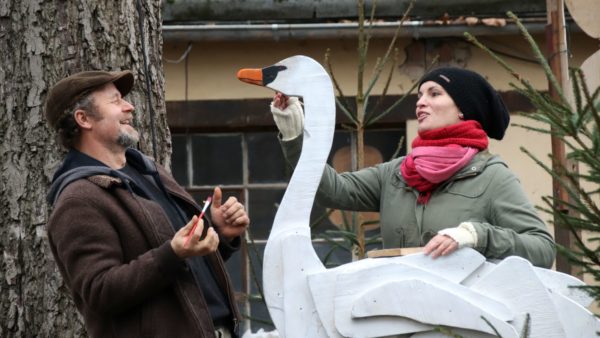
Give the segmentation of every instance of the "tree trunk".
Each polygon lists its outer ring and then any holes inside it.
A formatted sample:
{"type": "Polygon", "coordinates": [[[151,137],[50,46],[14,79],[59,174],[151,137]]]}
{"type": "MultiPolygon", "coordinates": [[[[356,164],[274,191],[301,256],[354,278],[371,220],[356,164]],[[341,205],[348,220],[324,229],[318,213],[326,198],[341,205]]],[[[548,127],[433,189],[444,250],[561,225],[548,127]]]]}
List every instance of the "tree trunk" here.
{"type": "Polygon", "coordinates": [[[167,127],[164,97],[164,81],[161,59],[162,49],[160,0],[140,1],[139,13],[135,1],[89,0],[67,1],[17,0],[1,0],[0,8],[0,186],[3,193],[0,197],[0,331],[0,337],[78,337],[87,335],[78,314],[54,263],[47,243],[45,229],[50,210],[45,198],[52,175],[64,155],[47,124],[43,114],[44,101],[49,88],[64,76],[83,70],[110,70],[131,69],[136,77],[136,84],[128,98],[136,107],[135,122],[141,135],[140,149],[149,155],[153,155],[151,122],[155,129],[158,161],[168,166],[171,148],[169,131],[167,127]],[[147,50],[148,71],[145,70],[142,40],[147,50]],[[146,75],[150,81],[149,94],[146,85],[146,75]]]}

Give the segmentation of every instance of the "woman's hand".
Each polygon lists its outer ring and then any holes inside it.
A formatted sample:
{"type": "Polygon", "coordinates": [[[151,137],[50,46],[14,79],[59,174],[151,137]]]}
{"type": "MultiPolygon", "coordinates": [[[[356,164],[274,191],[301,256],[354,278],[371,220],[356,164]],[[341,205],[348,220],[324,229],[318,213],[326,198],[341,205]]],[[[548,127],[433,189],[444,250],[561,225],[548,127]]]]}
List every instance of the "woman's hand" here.
{"type": "Polygon", "coordinates": [[[450,237],[450,236],[438,234],[431,239],[426,245],[423,250],[425,255],[430,255],[432,259],[434,259],[440,256],[445,256],[450,254],[455,251],[459,248],[459,243],[450,237]]]}
{"type": "Polygon", "coordinates": [[[273,99],[272,103],[273,107],[275,107],[281,110],[285,110],[286,109],[288,105],[287,102],[289,98],[285,95],[283,93],[277,92],[273,99]]]}
{"type": "Polygon", "coordinates": [[[279,130],[283,141],[288,141],[297,137],[302,133],[304,125],[304,116],[302,107],[298,97],[289,97],[279,92],[277,92],[272,101],[270,107],[275,123],[279,130]]]}

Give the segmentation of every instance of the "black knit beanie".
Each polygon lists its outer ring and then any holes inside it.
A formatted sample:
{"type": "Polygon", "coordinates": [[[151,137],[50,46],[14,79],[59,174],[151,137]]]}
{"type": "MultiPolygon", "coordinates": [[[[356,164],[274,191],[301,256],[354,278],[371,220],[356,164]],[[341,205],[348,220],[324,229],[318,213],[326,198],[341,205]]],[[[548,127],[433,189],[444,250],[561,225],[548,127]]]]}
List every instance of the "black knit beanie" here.
{"type": "Polygon", "coordinates": [[[492,86],[480,75],[472,71],[464,69],[452,67],[444,67],[435,69],[428,73],[421,81],[419,87],[424,83],[428,81],[432,81],[437,83],[443,87],[463,114],[465,120],[475,120],[479,122],[486,133],[490,138],[501,140],[503,137],[510,120],[509,112],[500,96],[492,86]]]}

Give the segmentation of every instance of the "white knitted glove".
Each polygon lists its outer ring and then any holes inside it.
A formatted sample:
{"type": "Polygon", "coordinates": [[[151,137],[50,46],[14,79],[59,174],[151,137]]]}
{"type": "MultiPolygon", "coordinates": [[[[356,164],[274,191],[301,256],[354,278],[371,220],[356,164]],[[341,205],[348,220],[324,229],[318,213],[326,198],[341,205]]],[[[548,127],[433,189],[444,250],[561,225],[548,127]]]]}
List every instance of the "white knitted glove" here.
{"type": "Polygon", "coordinates": [[[289,97],[287,104],[288,105],[283,111],[274,106],[272,101],[270,108],[275,122],[282,136],[282,141],[289,141],[299,136],[303,132],[304,118],[303,110],[297,97],[289,97]]]}
{"type": "Polygon", "coordinates": [[[441,235],[446,235],[450,237],[454,240],[459,244],[459,248],[466,247],[474,247],[477,242],[477,234],[475,229],[472,223],[468,222],[461,222],[458,227],[442,229],[437,233],[441,235]]]}

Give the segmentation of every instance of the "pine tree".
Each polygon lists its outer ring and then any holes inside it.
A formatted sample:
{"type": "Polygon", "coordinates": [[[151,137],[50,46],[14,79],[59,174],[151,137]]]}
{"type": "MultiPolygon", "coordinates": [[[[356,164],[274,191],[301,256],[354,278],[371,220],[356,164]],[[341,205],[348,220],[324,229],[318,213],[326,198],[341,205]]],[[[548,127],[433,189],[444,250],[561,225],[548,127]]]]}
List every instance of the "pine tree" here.
{"type": "MultiPolygon", "coordinates": [[[[465,32],[467,39],[489,54],[516,79],[516,83],[511,83],[512,87],[531,101],[535,111],[523,115],[533,120],[542,122],[545,127],[539,128],[523,125],[518,125],[526,129],[550,135],[565,143],[567,159],[577,163],[580,170],[574,171],[561,165],[549,167],[528,151],[526,147],[520,147],[523,151],[555,179],[568,192],[569,200],[564,201],[552,196],[543,196],[544,206],[538,206],[539,209],[554,216],[554,225],[567,227],[574,239],[573,245],[569,247],[557,245],[558,253],[567,258],[570,263],[581,268],[583,273],[590,274],[596,282],[600,282],[600,247],[597,243],[600,239],[600,176],[600,88],[588,88],[584,74],[580,69],[570,69],[571,88],[562,88],[553,74],[544,56],[517,16],[508,11],[508,16],[516,22],[532,49],[549,82],[558,95],[558,100],[548,94],[537,90],[523,77],[512,69],[510,65],[471,35],[465,32]],[[559,212],[556,206],[566,207],[573,212],[559,212]],[[591,235],[587,240],[581,237],[584,231],[591,235]],[[567,92],[572,92],[573,99],[569,101],[567,92]]],[[[596,301],[600,300],[600,284],[583,287],[596,301]]]]}

